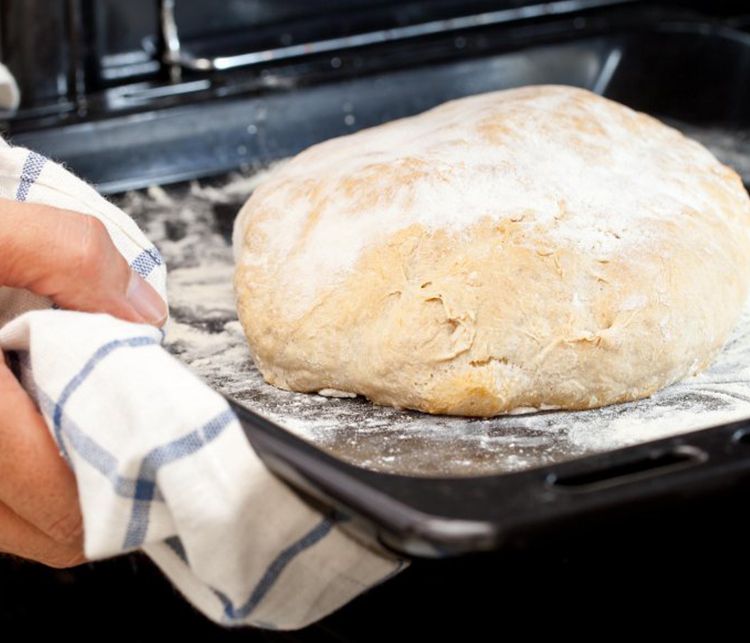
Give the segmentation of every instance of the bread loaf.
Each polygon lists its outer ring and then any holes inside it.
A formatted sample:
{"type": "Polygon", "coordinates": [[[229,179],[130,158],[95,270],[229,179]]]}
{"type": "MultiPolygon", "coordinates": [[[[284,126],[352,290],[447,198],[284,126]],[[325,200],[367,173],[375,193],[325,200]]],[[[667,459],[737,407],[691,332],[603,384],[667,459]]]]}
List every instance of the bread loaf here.
{"type": "Polygon", "coordinates": [[[238,310],[255,362],[268,383],[289,390],[364,395],[374,403],[441,414],[488,416],[526,409],[583,409],[641,398],[710,365],[737,320],[749,286],[750,200],[738,176],[699,144],[657,120],[582,89],[563,86],[534,86],[461,98],[417,115],[314,145],[274,172],[251,196],[235,222],[236,292],[238,310]]]}

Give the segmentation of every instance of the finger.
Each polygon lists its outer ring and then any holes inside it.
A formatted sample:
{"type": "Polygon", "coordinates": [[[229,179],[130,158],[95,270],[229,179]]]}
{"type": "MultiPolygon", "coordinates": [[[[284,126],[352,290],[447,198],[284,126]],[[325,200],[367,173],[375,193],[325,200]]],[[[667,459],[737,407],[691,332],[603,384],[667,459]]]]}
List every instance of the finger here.
{"type": "Polygon", "coordinates": [[[112,242],[104,224],[94,217],[48,206],[0,199],[0,284],[29,290],[37,294],[48,297],[63,308],[91,312],[104,312],[125,320],[162,326],[167,316],[166,304],[155,290],[129,267],[112,242]]]}
{"type": "Polygon", "coordinates": [[[0,500],[21,518],[61,545],[79,547],[82,540],[82,520],[74,475],[63,458],[43,419],[26,393],[5,364],[0,353],[0,500]]]}
{"type": "Polygon", "coordinates": [[[58,568],[72,567],[86,561],[81,545],[63,545],[57,542],[21,518],[6,505],[0,501],[0,552],[12,554],[58,568]]]}

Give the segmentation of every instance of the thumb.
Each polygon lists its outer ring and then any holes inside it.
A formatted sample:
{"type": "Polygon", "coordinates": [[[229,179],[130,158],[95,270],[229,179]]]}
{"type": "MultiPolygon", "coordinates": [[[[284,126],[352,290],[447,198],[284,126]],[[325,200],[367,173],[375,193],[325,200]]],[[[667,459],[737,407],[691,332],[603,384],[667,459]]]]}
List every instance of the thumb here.
{"type": "Polygon", "coordinates": [[[167,316],[167,306],[160,296],[149,284],[133,271],[114,246],[104,225],[96,217],[43,205],[0,199],[0,284],[24,289],[49,298],[63,308],[91,312],[104,312],[125,320],[162,326],[167,316]]]}

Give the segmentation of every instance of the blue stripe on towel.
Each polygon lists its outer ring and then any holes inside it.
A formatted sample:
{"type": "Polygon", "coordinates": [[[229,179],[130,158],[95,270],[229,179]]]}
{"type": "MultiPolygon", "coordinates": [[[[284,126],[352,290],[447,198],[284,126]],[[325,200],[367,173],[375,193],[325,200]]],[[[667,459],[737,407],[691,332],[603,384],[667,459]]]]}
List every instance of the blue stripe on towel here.
{"type": "Polygon", "coordinates": [[[164,542],[185,564],[188,564],[187,556],[184,547],[180,538],[176,536],[171,536],[173,537],[166,538],[164,542]]]}
{"type": "Polygon", "coordinates": [[[220,435],[235,419],[234,413],[228,407],[200,428],[166,444],[155,448],[144,457],[140,466],[135,497],[130,520],[123,545],[124,550],[139,547],[145,540],[149,524],[150,502],[156,489],[156,475],[161,467],[190,455],[197,451],[220,435]]]}
{"type": "Polygon", "coordinates": [[[330,518],[325,518],[306,534],[281,552],[271,563],[253,590],[248,601],[237,609],[225,595],[215,589],[214,592],[224,606],[225,617],[231,621],[242,620],[248,617],[269,592],[282,572],[292,560],[302,552],[323,539],[332,529],[334,523],[330,518]]]}
{"type": "MultiPolygon", "coordinates": [[[[135,479],[118,475],[118,463],[116,457],[83,432],[70,418],[64,416],[61,423],[67,440],[75,451],[91,466],[100,472],[111,482],[114,492],[119,496],[130,499],[135,498],[137,483],[135,479]]],[[[35,383],[35,397],[43,414],[51,416],[57,406],[53,399],[43,391],[35,383]]],[[[154,500],[163,502],[163,497],[158,490],[154,495],[154,500]]]]}
{"type": "Polygon", "coordinates": [[[159,252],[156,248],[150,248],[143,251],[135,257],[135,259],[130,263],[130,267],[144,279],[151,273],[156,266],[162,265],[163,260],[159,252]]]}
{"type": "Polygon", "coordinates": [[[47,160],[45,157],[35,152],[31,151],[28,155],[24,164],[21,175],[20,180],[15,197],[16,201],[25,201],[31,187],[38,179],[47,160]]]}
{"type": "MultiPolygon", "coordinates": [[[[72,448],[90,465],[109,479],[116,494],[137,501],[152,500],[163,501],[163,496],[154,483],[156,473],[160,467],[191,454],[220,435],[227,426],[235,419],[231,409],[227,409],[199,429],[151,451],[144,460],[140,469],[149,471],[150,475],[136,478],[128,478],[117,474],[118,465],[117,458],[84,432],[68,417],[63,414],[60,421],[60,426],[72,448]]],[[[50,416],[61,406],[36,385],[36,399],[43,414],[50,416]]],[[[131,517],[131,523],[138,522],[131,517]]]]}
{"type": "Polygon", "coordinates": [[[56,405],[53,414],[53,427],[56,439],[64,456],[69,460],[69,455],[62,439],[61,422],[64,406],[75,391],[85,380],[99,362],[116,349],[127,346],[132,347],[158,345],[159,341],[147,336],[139,336],[131,338],[111,341],[99,348],[83,367],[69,382],[64,388],[56,405]]]}

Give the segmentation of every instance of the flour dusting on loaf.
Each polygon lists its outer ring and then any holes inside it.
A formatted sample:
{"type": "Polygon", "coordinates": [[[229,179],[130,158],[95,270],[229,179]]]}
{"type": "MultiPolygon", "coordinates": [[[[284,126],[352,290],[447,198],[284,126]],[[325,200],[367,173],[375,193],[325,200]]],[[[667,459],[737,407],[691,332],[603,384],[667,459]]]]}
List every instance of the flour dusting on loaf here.
{"type": "Polygon", "coordinates": [[[749,272],[750,202],[738,176],[697,143],[652,118],[579,88],[541,85],[454,100],[422,114],[312,146],[270,175],[245,205],[235,225],[236,288],[239,313],[256,363],[268,381],[284,388],[307,391],[327,389],[362,394],[377,403],[441,413],[492,415],[523,407],[587,408],[641,397],[707,366],[721,347],[738,316],[747,291],[749,272]]]}

